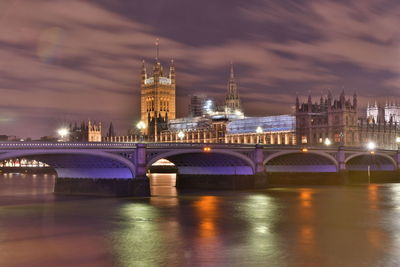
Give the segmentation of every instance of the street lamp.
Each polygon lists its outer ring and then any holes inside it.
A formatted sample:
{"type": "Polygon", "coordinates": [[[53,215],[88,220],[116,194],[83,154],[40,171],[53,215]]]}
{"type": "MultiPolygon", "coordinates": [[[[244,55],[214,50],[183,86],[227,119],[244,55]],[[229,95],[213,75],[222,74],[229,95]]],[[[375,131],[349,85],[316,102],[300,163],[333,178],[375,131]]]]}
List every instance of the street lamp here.
{"type": "Polygon", "coordinates": [[[367,149],[371,151],[372,153],[375,148],[376,148],[376,144],[373,142],[371,141],[367,143],[367,149]]]}
{"type": "Polygon", "coordinates": [[[325,138],[324,144],[327,146],[330,146],[332,142],[331,141],[329,138],[325,138]]]}
{"type": "Polygon", "coordinates": [[[400,137],[396,137],[397,149],[398,151],[400,147],[400,137]]]}
{"type": "Polygon", "coordinates": [[[140,141],[143,141],[143,134],[144,134],[143,132],[146,127],[146,125],[143,121],[139,121],[136,125],[137,129],[138,128],[140,132],[140,141]]]}
{"type": "Polygon", "coordinates": [[[57,132],[60,137],[60,141],[63,142],[65,142],[64,138],[69,135],[69,129],[67,128],[59,128],[57,132]]]}
{"type": "Polygon", "coordinates": [[[260,135],[261,135],[263,131],[262,127],[258,126],[256,129],[257,137],[258,141],[257,139],[257,143],[261,143],[261,140],[260,135]]]}
{"type": "Polygon", "coordinates": [[[178,136],[178,137],[182,143],[182,141],[185,135],[183,132],[184,131],[179,131],[178,136]]]}
{"type": "Polygon", "coordinates": [[[374,149],[376,148],[376,144],[374,142],[370,141],[367,144],[367,148],[370,152],[370,161],[367,168],[368,180],[368,184],[370,184],[371,178],[371,163],[373,159],[372,158],[373,155],[375,154],[374,149]]]}

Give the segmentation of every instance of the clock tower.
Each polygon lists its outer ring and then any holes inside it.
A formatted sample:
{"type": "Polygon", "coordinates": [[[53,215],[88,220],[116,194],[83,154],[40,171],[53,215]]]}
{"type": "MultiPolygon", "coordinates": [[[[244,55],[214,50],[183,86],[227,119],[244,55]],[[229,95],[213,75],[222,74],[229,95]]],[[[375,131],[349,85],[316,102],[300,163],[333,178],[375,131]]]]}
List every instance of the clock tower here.
{"type": "Polygon", "coordinates": [[[175,69],[173,59],[170,64],[169,72],[165,73],[158,56],[158,42],[156,43],[157,49],[157,56],[156,56],[152,74],[148,76],[146,65],[144,61],[142,61],[142,66],[140,86],[141,92],[141,119],[146,125],[145,134],[156,142],[161,131],[167,129],[167,123],[169,119],[176,119],[176,92],[175,69]]]}

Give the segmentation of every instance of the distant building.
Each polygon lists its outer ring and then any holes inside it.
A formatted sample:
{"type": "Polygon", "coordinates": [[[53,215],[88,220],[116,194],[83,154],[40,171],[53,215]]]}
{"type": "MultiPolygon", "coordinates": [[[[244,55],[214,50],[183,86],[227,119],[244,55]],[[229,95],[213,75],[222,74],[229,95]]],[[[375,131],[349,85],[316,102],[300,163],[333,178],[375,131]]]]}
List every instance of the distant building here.
{"type": "Polygon", "coordinates": [[[229,112],[234,113],[238,111],[242,112],[242,110],[239,96],[238,91],[238,87],[237,82],[236,82],[234,73],[233,64],[231,64],[230,72],[230,76],[228,82],[227,89],[227,93],[225,101],[225,105],[229,112]]]}
{"type": "Polygon", "coordinates": [[[204,94],[195,94],[190,96],[189,111],[189,116],[192,117],[198,117],[210,115],[216,111],[216,105],[214,100],[208,97],[204,94]]]}
{"type": "Polygon", "coordinates": [[[76,122],[73,127],[71,124],[69,127],[69,141],[72,142],[100,142],[102,141],[101,122],[97,123],[92,123],[89,119],[89,121],[87,125],[83,121],[79,127],[76,122]]]}
{"type": "Polygon", "coordinates": [[[346,99],[343,91],[338,100],[333,100],[330,91],[326,99],[321,97],[319,102],[312,103],[311,95],[306,103],[300,103],[298,97],[296,99],[296,109],[295,113],[296,119],[296,138],[298,144],[311,145],[323,145],[327,139],[334,145],[353,146],[365,146],[369,142],[374,142],[378,148],[387,149],[397,149],[396,138],[399,133],[399,128],[397,123],[392,120],[387,122],[381,114],[377,105],[367,107],[366,117],[358,117],[357,97],[355,93],[352,100],[346,99]]]}

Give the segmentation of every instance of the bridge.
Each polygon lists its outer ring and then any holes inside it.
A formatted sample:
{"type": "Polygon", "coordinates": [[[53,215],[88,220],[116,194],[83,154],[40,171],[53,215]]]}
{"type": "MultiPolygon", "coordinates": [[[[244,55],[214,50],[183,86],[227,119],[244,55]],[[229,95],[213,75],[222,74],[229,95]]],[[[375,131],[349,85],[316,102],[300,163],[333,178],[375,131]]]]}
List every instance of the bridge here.
{"type": "Polygon", "coordinates": [[[140,196],[149,195],[149,182],[146,174],[154,163],[161,159],[166,159],[173,163],[178,170],[177,186],[183,188],[226,189],[241,189],[264,188],[272,184],[312,183],[327,184],[346,184],[351,179],[365,182],[366,178],[374,180],[384,177],[384,181],[397,181],[400,164],[400,154],[395,150],[379,150],[369,151],[365,148],[353,147],[312,147],[281,145],[220,144],[180,143],[72,143],[16,142],[1,142],[0,147],[0,161],[15,158],[24,158],[45,163],[53,167],[57,174],[55,192],[77,194],[99,194],[125,196],[140,196]]]}

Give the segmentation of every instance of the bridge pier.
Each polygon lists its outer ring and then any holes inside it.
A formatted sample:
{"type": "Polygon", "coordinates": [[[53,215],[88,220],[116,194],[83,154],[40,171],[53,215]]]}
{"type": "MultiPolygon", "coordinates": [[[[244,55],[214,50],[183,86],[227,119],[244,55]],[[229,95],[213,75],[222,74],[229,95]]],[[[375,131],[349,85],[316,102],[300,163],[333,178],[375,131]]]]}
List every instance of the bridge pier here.
{"type": "Polygon", "coordinates": [[[341,184],[345,185],[349,184],[349,173],[346,169],[345,156],[345,152],[343,146],[339,146],[338,150],[336,154],[336,159],[338,163],[338,168],[337,166],[339,184],[341,184]]]}

